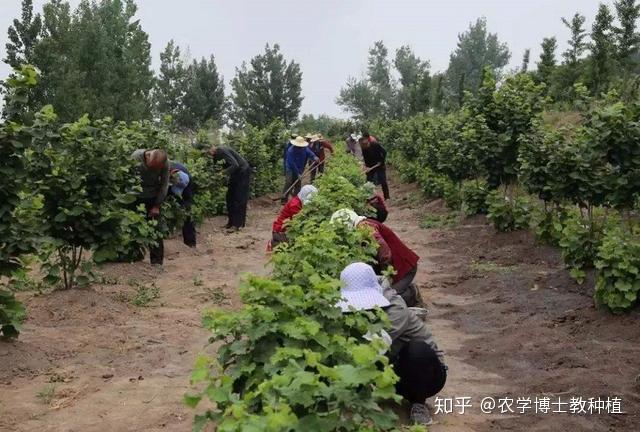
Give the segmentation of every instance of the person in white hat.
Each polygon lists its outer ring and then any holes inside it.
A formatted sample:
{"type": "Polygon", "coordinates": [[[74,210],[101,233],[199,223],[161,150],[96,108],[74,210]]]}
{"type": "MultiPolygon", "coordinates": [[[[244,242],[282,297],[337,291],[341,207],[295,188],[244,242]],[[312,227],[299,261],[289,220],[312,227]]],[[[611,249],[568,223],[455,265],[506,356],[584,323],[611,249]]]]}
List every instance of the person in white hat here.
{"type": "Polygon", "coordinates": [[[372,229],[373,236],[378,245],[376,270],[381,273],[390,265],[395,271],[392,280],[392,288],[398,292],[409,306],[418,306],[421,302],[419,291],[413,282],[417,272],[420,257],[399,238],[392,229],[376,220],[359,215],[350,209],[340,209],[331,216],[331,223],[342,223],[353,229],[365,227],[372,229]]]}
{"type": "Polygon", "coordinates": [[[354,132],[347,137],[346,142],[346,148],[347,153],[356,156],[356,152],[358,141],[358,137],[354,132]]]}
{"type": "Polygon", "coordinates": [[[356,310],[369,310],[377,308],[383,309],[387,315],[391,324],[388,334],[392,342],[387,354],[400,380],[396,386],[397,392],[411,403],[410,419],[413,424],[428,425],[432,423],[431,415],[425,403],[426,399],[439,393],[445,385],[447,376],[447,368],[444,362],[444,354],[438,347],[428,327],[412,310],[407,307],[403,299],[392,289],[383,289],[372,267],[362,262],[350,264],[340,274],[342,300],[338,305],[345,313],[356,310]]]}
{"type": "Polygon", "coordinates": [[[272,240],[267,250],[270,250],[279,244],[287,241],[286,233],[287,227],[287,223],[302,210],[304,205],[308,203],[318,191],[316,187],[312,185],[304,185],[301,189],[299,193],[285,204],[272,226],[272,240]]]}
{"type": "Polygon", "coordinates": [[[286,169],[286,175],[282,199],[282,204],[286,204],[290,194],[295,196],[300,190],[301,186],[301,177],[309,160],[313,160],[314,162],[318,162],[318,158],[308,147],[308,142],[301,136],[299,136],[290,141],[291,147],[287,150],[287,154],[285,163],[286,169]]]}

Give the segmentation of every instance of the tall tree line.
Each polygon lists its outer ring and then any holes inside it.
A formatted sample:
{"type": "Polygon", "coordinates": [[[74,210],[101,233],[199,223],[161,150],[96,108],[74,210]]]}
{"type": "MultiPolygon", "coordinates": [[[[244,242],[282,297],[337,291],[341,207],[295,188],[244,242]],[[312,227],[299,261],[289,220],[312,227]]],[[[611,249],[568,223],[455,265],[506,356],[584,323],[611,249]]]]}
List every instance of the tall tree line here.
{"type": "Polygon", "coordinates": [[[409,46],[403,46],[396,50],[393,62],[389,60],[388,50],[382,41],[377,41],[369,51],[367,74],[360,79],[350,78],[337,99],[337,103],[359,120],[378,118],[399,118],[430,110],[443,111],[461,107],[467,92],[475,93],[479,87],[484,69],[489,66],[498,76],[510,59],[510,53],[506,45],[498,40],[497,35],[488,31],[486,20],[481,17],[464,32],[459,34],[456,48],[451,55],[447,71],[431,75],[429,62],[418,58],[409,46]],[[400,78],[396,81],[392,78],[393,72],[400,78]]]}
{"type": "Polygon", "coordinates": [[[614,88],[623,93],[635,86],[640,68],[640,37],[637,26],[640,15],[640,4],[635,0],[618,0],[613,3],[613,8],[602,2],[599,6],[594,21],[590,29],[586,28],[586,17],[578,12],[570,18],[561,18],[569,34],[568,47],[561,55],[562,62],[556,63],[557,37],[545,38],[542,43],[542,52],[534,76],[538,81],[546,84],[548,95],[557,103],[572,103],[578,96],[578,88],[585,85],[591,96],[597,97],[614,88]]]}
{"type": "Polygon", "coordinates": [[[236,70],[236,75],[232,82],[232,95],[225,96],[224,80],[219,72],[213,56],[193,60],[186,58],[174,41],[170,41],[160,56],[161,62],[157,77],[151,69],[151,48],[148,36],[136,16],[137,8],[134,0],[82,0],[74,11],[65,0],[48,0],[40,13],[35,13],[32,0],[22,0],[22,11],[9,28],[4,62],[16,69],[25,64],[35,65],[40,73],[40,84],[28,94],[27,110],[34,111],[47,104],[52,104],[62,121],[72,121],[86,113],[95,118],[106,117],[128,121],[169,116],[177,129],[196,129],[206,125],[221,125],[227,120],[238,126],[249,124],[262,127],[278,117],[290,125],[298,119],[301,102],[301,73],[299,63],[285,60],[278,45],[267,45],[263,54],[259,54],[236,70]]]}
{"type": "MultiPolygon", "coordinates": [[[[466,95],[477,93],[484,72],[487,68],[500,80],[511,57],[508,46],[488,30],[486,18],[480,18],[459,35],[456,49],[451,53],[448,68],[442,72],[429,74],[429,63],[418,58],[407,45],[396,50],[394,62],[389,61],[389,52],[382,41],[376,42],[369,52],[367,73],[361,79],[350,77],[338,96],[337,103],[358,120],[378,118],[400,118],[420,112],[434,111],[443,112],[457,109],[463,105],[466,95]],[[394,71],[399,80],[393,80],[394,71]]],[[[604,3],[600,4],[591,27],[587,26],[586,17],[579,12],[570,17],[560,18],[568,33],[566,51],[558,53],[558,36],[549,36],[542,41],[540,58],[532,61],[530,49],[525,50],[521,66],[511,73],[528,73],[539,83],[544,83],[546,95],[560,108],[570,108],[585,96],[598,97],[613,89],[630,97],[637,95],[640,87],[640,36],[637,26],[640,15],[640,3],[636,0],[615,0],[612,7],[604,3]]]]}
{"type": "Polygon", "coordinates": [[[41,73],[41,83],[35,90],[29,102],[30,108],[35,109],[46,104],[52,104],[62,120],[72,120],[87,112],[96,117],[110,116],[118,120],[130,120],[150,117],[150,96],[153,84],[149,38],[134,17],[138,8],[132,0],[103,0],[99,2],[82,1],[73,12],[66,1],[52,0],[44,5],[42,14],[34,14],[32,0],[23,0],[21,18],[15,20],[8,31],[9,41],[6,46],[6,63],[15,68],[27,63],[37,66],[41,73]]]}

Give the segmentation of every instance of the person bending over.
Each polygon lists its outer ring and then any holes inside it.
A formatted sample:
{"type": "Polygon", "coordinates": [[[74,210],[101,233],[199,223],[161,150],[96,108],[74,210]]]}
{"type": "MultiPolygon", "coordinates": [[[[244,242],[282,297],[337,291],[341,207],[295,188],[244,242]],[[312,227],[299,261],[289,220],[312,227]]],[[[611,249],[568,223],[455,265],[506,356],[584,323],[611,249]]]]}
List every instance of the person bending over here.
{"type": "Polygon", "coordinates": [[[358,215],[352,209],[341,209],[332,214],[331,221],[345,224],[352,228],[370,229],[378,246],[376,259],[378,264],[377,269],[379,274],[390,266],[396,271],[392,279],[392,287],[405,301],[407,305],[412,307],[421,304],[419,292],[413,281],[417,273],[418,262],[420,257],[403,242],[398,237],[388,226],[373,219],[358,215]]]}
{"type": "MultiPolygon", "coordinates": [[[[146,217],[150,220],[156,220],[160,218],[160,209],[166,198],[169,189],[170,165],[166,151],[159,149],[138,149],[133,152],[132,157],[137,162],[137,170],[141,180],[142,192],[138,195],[137,204],[144,204],[146,211],[146,217]]],[[[150,262],[154,265],[162,265],[164,256],[164,245],[162,236],[160,234],[155,246],[150,247],[150,262]]]]}
{"type": "Polygon", "coordinates": [[[384,196],[387,201],[390,198],[388,185],[386,175],[386,151],[382,145],[376,140],[365,133],[359,140],[363,158],[367,172],[367,180],[377,186],[381,186],[384,196]]]}
{"type": "Polygon", "coordinates": [[[304,185],[301,189],[299,193],[288,201],[281,210],[277,218],[274,222],[272,228],[272,238],[270,246],[270,249],[274,248],[279,244],[287,241],[286,233],[287,227],[287,222],[300,212],[305,204],[307,204],[318,191],[316,187],[312,185],[304,185]]]}
{"type": "Polygon", "coordinates": [[[196,247],[196,230],[195,223],[192,217],[191,212],[195,190],[195,185],[191,176],[186,167],[182,163],[171,161],[170,166],[171,177],[170,178],[170,194],[176,197],[180,206],[187,212],[182,228],[183,241],[185,245],[194,248],[196,247]]]}
{"type": "Polygon", "coordinates": [[[246,216],[247,204],[249,199],[251,168],[248,162],[237,152],[232,148],[220,146],[221,147],[212,146],[208,152],[215,162],[221,162],[225,172],[228,176],[228,184],[226,198],[226,202],[228,214],[228,221],[225,227],[229,232],[237,231],[246,226],[246,216]]]}

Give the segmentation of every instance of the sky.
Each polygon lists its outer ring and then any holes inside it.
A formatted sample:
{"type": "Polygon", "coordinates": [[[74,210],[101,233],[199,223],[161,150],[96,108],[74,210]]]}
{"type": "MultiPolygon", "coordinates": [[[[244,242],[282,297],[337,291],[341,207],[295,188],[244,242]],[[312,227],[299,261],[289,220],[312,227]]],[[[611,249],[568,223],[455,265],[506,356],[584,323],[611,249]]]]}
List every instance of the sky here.
{"type": "MultiPolygon", "coordinates": [[[[378,40],[383,40],[392,55],[401,45],[409,44],[420,58],[430,61],[433,72],[445,70],[460,33],[479,17],[486,17],[490,31],[498,34],[500,40],[507,43],[512,53],[510,68],[520,66],[525,49],[531,48],[532,67],[538,58],[543,37],[556,36],[559,42],[558,55],[565,47],[569,34],[560,17],[571,17],[577,11],[586,16],[589,29],[597,10],[600,0],[261,0],[137,0],[139,18],[151,41],[154,69],[159,66],[159,54],[172,38],[194,58],[214,54],[218,68],[228,84],[235,73],[235,68],[263,50],[266,43],[278,43],[286,58],[300,63],[303,74],[303,100],[301,113],[326,114],[337,117],[349,117],[334,101],[350,75],[358,78],[365,72],[368,49],[378,40]]],[[[0,0],[0,55],[5,58],[6,30],[14,18],[19,16],[21,0],[0,0]]],[[[6,77],[10,71],[4,63],[0,63],[0,78],[6,77]]],[[[34,0],[35,11],[40,11],[45,0],[34,0]]],[[[80,0],[69,0],[74,7],[80,0]]]]}

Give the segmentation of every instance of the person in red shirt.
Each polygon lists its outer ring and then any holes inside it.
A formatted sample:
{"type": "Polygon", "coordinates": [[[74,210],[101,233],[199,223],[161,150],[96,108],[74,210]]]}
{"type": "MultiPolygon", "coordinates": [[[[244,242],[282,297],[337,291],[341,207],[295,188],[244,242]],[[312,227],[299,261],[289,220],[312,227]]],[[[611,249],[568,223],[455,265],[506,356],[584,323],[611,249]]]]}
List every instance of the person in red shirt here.
{"type": "Polygon", "coordinates": [[[317,188],[312,185],[306,185],[301,188],[299,193],[288,201],[281,210],[272,227],[272,239],[270,244],[270,248],[273,248],[279,244],[287,241],[286,233],[287,227],[286,223],[301,211],[304,205],[310,201],[313,196],[317,193],[317,188]]]}
{"type": "Polygon", "coordinates": [[[419,293],[413,281],[417,273],[417,265],[420,258],[417,254],[402,242],[390,228],[376,220],[357,215],[352,209],[342,209],[335,212],[330,221],[344,223],[354,229],[368,227],[372,230],[372,234],[378,245],[377,258],[378,266],[377,270],[379,274],[390,265],[396,272],[392,279],[392,287],[405,301],[409,307],[415,306],[420,303],[419,293]]]}

